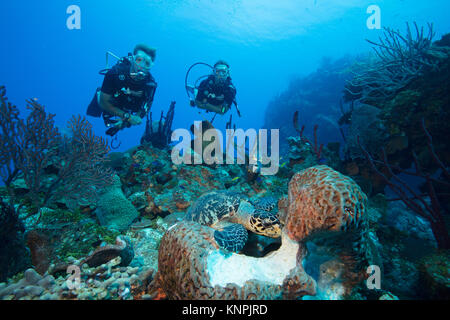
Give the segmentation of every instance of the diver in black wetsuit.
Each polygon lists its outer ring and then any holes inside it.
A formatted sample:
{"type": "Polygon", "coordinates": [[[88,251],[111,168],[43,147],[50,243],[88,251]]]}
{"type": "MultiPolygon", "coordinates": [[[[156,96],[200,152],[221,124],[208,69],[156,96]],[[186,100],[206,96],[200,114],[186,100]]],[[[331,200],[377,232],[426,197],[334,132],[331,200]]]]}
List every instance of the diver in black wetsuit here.
{"type": "Polygon", "coordinates": [[[231,105],[235,99],[236,94],[236,90],[231,80],[228,63],[222,60],[218,60],[214,65],[214,73],[200,83],[198,89],[195,89],[195,100],[190,102],[191,106],[196,106],[202,109],[223,115],[230,109],[231,105]]]}
{"type": "Polygon", "coordinates": [[[109,129],[105,132],[109,135],[114,136],[119,130],[134,125],[138,125],[142,122],[142,118],[147,114],[151,107],[157,85],[150,71],[155,59],[156,54],[156,50],[144,45],[137,45],[134,50],[133,54],[123,58],[105,74],[105,76],[102,87],[98,89],[87,111],[88,115],[98,117],[102,116],[105,124],[109,129]]]}

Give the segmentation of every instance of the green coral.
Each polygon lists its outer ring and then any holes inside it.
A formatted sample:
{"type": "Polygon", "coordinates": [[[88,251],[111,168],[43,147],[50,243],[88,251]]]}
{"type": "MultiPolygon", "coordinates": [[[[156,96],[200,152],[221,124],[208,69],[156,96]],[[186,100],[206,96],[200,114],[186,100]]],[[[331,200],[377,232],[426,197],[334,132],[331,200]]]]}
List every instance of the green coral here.
{"type": "Polygon", "coordinates": [[[82,214],[81,210],[76,210],[72,211],[60,209],[55,209],[57,210],[44,210],[42,213],[41,218],[41,222],[45,225],[51,225],[56,223],[77,223],[81,221],[85,216],[82,214]]]}
{"type": "Polygon", "coordinates": [[[116,237],[121,233],[112,231],[93,222],[87,222],[89,223],[80,224],[76,231],[71,229],[66,231],[61,241],[56,244],[55,253],[60,259],[65,260],[69,257],[80,258],[89,254],[97,245],[93,246],[100,240],[110,244],[114,244],[116,237]]]}
{"type": "Polygon", "coordinates": [[[90,218],[79,210],[70,211],[70,210],[57,209],[55,210],[42,210],[41,221],[44,227],[58,226],[58,228],[51,233],[52,237],[59,240],[53,242],[54,252],[57,258],[61,260],[65,260],[69,257],[80,258],[85,256],[97,246],[97,242],[102,241],[113,244],[116,238],[120,233],[116,231],[110,230],[92,221],[85,221],[90,218]]]}

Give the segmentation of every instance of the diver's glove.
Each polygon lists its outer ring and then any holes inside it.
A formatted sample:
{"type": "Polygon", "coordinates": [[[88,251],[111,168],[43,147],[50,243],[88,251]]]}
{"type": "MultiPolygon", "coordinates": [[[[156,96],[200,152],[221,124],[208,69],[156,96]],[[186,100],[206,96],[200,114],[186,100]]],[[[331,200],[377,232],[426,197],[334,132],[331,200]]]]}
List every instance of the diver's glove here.
{"type": "Polygon", "coordinates": [[[107,129],[105,133],[108,135],[113,136],[121,129],[122,129],[123,122],[122,121],[118,121],[117,123],[109,127],[111,128],[107,129]]]}
{"type": "Polygon", "coordinates": [[[129,121],[125,120],[119,120],[118,122],[113,125],[108,129],[107,129],[105,133],[108,135],[113,136],[120,130],[124,128],[128,128],[132,126],[131,125],[129,121]]]}

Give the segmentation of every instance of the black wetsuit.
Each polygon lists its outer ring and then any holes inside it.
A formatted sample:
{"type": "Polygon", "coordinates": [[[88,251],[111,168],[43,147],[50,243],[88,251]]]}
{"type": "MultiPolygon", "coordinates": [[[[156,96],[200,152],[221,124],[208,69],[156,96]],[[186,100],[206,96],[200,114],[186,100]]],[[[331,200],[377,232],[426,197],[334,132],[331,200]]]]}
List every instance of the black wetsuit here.
{"type": "Polygon", "coordinates": [[[201,82],[198,88],[198,92],[196,98],[196,100],[202,103],[208,103],[215,106],[221,106],[225,102],[229,109],[236,95],[236,90],[229,76],[223,83],[219,83],[215,81],[215,75],[210,75],[209,77],[201,82]],[[218,99],[217,97],[222,95],[225,96],[221,99],[218,99]]]}
{"type": "Polygon", "coordinates": [[[131,79],[130,70],[131,63],[127,58],[123,58],[105,74],[104,80],[101,88],[98,88],[87,110],[87,114],[91,116],[98,117],[102,116],[106,125],[108,125],[116,122],[113,115],[105,111],[99,106],[97,96],[98,91],[108,94],[112,96],[112,104],[123,111],[132,114],[136,114],[142,118],[151,107],[157,84],[152,76],[149,72],[144,79],[140,80],[131,79]],[[144,108],[147,103],[147,110],[144,108]]]}
{"type": "MultiPolygon", "coordinates": [[[[145,111],[144,107],[147,102],[149,110],[153,100],[155,90],[157,85],[153,77],[149,72],[144,79],[140,80],[131,79],[130,73],[130,62],[127,58],[123,60],[111,68],[106,74],[100,91],[113,96],[113,105],[121,109],[122,111],[138,115],[141,117],[145,116],[145,111]],[[131,94],[126,92],[127,90],[132,92],[131,94]]],[[[103,113],[107,113],[104,110],[103,113]]]]}

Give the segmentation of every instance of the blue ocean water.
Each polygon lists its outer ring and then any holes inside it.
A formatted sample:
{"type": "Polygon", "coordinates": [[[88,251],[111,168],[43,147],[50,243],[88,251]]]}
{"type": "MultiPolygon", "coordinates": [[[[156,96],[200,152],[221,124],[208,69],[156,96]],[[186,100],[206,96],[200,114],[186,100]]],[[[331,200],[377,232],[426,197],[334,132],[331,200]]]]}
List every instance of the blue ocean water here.
{"type": "MultiPolygon", "coordinates": [[[[189,284],[190,278],[203,281],[213,278],[221,284],[257,279],[272,284],[283,280],[283,295],[297,289],[293,297],[308,299],[448,299],[449,295],[449,154],[448,149],[450,37],[449,2],[408,0],[134,0],[49,0],[42,3],[28,0],[0,3],[0,93],[6,87],[8,99],[27,117],[26,99],[32,99],[45,106],[63,132],[72,115],[84,115],[97,87],[104,81],[99,72],[117,61],[107,51],[124,58],[139,42],[156,48],[156,60],[151,72],[158,84],[151,112],[154,122],[176,101],[173,129],[189,129],[194,121],[211,120],[214,115],[190,106],[185,86],[186,71],[197,61],[212,65],[221,58],[229,63],[242,117],[238,117],[234,106],[225,116],[216,115],[213,126],[224,131],[231,114],[236,129],[280,129],[280,155],[270,150],[276,172],[265,174],[266,164],[225,165],[176,163],[164,143],[143,146],[130,152],[110,153],[107,167],[95,157],[86,156],[70,138],[56,148],[62,153],[32,167],[48,149],[28,154],[21,137],[11,143],[0,135],[0,178],[0,299],[156,299],[212,296],[211,283],[189,284]],[[390,57],[356,66],[352,64],[384,40],[401,41],[409,29],[414,38],[404,47],[409,53],[379,49],[390,57]],[[74,293],[66,281],[71,266],[82,267],[83,290],[74,293]],[[383,280],[376,290],[361,278],[372,270],[383,280]],[[309,279],[301,291],[288,279],[294,267],[299,280],[309,279]],[[208,265],[202,265],[204,250],[221,248],[208,265]],[[73,8],[79,9],[79,28],[71,28],[73,8]],[[221,223],[209,224],[216,219],[239,224],[220,231],[221,223]],[[224,215],[222,204],[231,202],[236,210],[224,215]],[[426,33],[415,43],[415,23],[426,33]],[[345,85],[352,71],[361,72],[363,79],[357,77],[345,85]],[[428,22],[433,24],[433,42],[427,39],[428,22]],[[171,286],[175,269],[180,287],[171,286]],[[389,36],[385,28],[400,32],[389,36]],[[105,249],[116,253],[102,257],[105,249]],[[178,272],[187,265],[192,272],[178,272]],[[378,28],[369,27],[376,20],[378,28]]],[[[139,146],[145,127],[145,118],[141,125],[121,130],[117,136],[121,152],[139,146]]],[[[96,134],[109,140],[102,118],[87,117],[96,134]]],[[[201,65],[191,71],[188,85],[212,71],[201,65]]],[[[229,291],[231,298],[259,297],[260,292],[229,291]]],[[[0,133],[11,121],[2,112],[0,133]]],[[[268,288],[266,298],[279,298],[279,291],[268,288]]]]}
{"type": "MultiPolygon", "coordinates": [[[[157,48],[157,58],[151,72],[159,83],[152,110],[154,119],[159,119],[161,110],[167,110],[171,101],[177,101],[173,128],[187,128],[194,120],[211,119],[211,115],[199,115],[197,110],[189,107],[184,85],[185,73],[190,65],[200,61],[212,64],[220,58],[230,62],[232,79],[237,88],[237,100],[243,116],[239,119],[233,109],[233,118],[238,128],[258,128],[262,126],[266,107],[271,99],[285,89],[295,76],[308,74],[316,69],[323,57],[337,58],[371,50],[365,39],[377,40],[381,30],[369,30],[365,23],[370,15],[366,11],[369,5],[378,5],[381,10],[381,25],[403,29],[406,21],[416,21],[420,26],[433,21],[437,39],[450,28],[450,22],[447,16],[450,6],[449,1],[441,0],[430,2],[415,0],[366,1],[348,0],[331,1],[319,0],[298,1],[294,0],[278,1],[263,0],[255,1],[178,1],[136,0],[131,2],[98,0],[58,1],[1,1],[0,6],[0,31],[2,46],[0,53],[1,84],[6,85],[9,99],[24,110],[26,98],[37,98],[50,112],[56,114],[57,125],[63,127],[72,114],[84,114],[96,88],[101,85],[103,77],[97,72],[105,67],[105,52],[111,51],[120,56],[126,56],[137,43],[144,43],[157,48]],[[70,15],[66,11],[70,5],[78,5],[81,11],[81,30],[69,30],[65,24],[70,15]]],[[[122,131],[119,136],[122,143],[118,150],[122,151],[138,144],[144,129],[144,124],[122,131]]],[[[102,119],[89,117],[96,133],[105,136],[102,119]]],[[[229,115],[227,115],[214,120],[215,127],[224,128],[229,115]]],[[[304,114],[313,114],[315,110],[303,110],[304,114]]],[[[198,75],[209,70],[198,70],[198,75]]]]}

